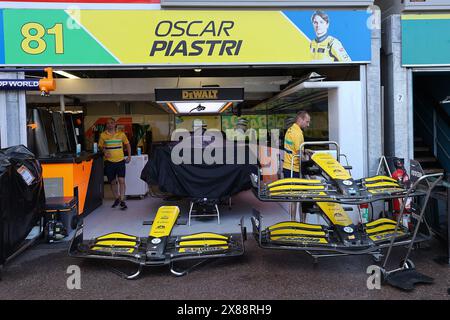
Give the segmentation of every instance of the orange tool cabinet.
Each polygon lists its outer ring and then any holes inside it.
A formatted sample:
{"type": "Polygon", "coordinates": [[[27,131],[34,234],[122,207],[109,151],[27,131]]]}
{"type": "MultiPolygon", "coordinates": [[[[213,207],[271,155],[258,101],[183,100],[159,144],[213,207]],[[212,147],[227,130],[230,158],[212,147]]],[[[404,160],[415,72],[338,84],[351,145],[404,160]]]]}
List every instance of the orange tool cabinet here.
{"type": "Polygon", "coordinates": [[[49,158],[43,158],[39,159],[42,166],[45,192],[47,197],[76,197],[78,201],[78,215],[89,213],[102,204],[103,194],[103,159],[99,154],[86,153],[79,156],[60,156],[49,158]]]}

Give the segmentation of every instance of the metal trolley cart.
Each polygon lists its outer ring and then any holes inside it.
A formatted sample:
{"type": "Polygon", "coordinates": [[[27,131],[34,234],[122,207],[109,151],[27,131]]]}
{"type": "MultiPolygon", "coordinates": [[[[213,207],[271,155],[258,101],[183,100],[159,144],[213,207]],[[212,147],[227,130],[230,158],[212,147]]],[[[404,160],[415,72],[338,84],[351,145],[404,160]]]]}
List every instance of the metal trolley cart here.
{"type": "MultiPolygon", "coordinates": [[[[431,232],[427,224],[420,224],[422,216],[415,217],[413,230],[388,217],[388,212],[384,211],[384,216],[367,222],[354,224],[348,213],[352,208],[346,206],[369,204],[379,201],[384,203],[394,199],[401,199],[425,197],[423,208],[434,185],[425,185],[416,181],[409,189],[390,177],[381,175],[355,180],[349,172],[350,167],[341,165],[340,160],[339,145],[334,141],[305,143],[300,147],[302,153],[306,145],[336,145],[336,158],[329,153],[314,153],[308,161],[300,161],[302,172],[301,178],[285,178],[267,184],[262,182],[260,171],[252,177],[253,191],[260,201],[287,202],[298,204],[306,204],[308,213],[319,214],[327,224],[313,224],[303,221],[284,221],[265,228],[259,211],[254,210],[252,220],[254,236],[261,248],[272,249],[306,251],[317,263],[319,258],[349,255],[369,254],[378,262],[382,257],[382,249],[397,246],[411,245],[431,239],[431,232]]],[[[424,175],[418,163],[413,170],[417,170],[412,177],[422,176],[420,182],[427,180],[432,175],[424,175]]],[[[363,220],[359,211],[359,221],[363,220]]],[[[413,205],[418,206],[417,200],[413,205]]]]}

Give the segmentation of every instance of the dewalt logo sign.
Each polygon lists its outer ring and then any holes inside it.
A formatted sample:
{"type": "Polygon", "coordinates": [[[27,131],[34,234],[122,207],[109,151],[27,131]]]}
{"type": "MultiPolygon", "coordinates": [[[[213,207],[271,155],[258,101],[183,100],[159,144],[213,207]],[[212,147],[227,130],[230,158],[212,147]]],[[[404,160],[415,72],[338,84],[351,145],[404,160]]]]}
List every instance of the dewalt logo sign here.
{"type": "Polygon", "coordinates": [[[155,98],[158,103],[172,102],[195,101],[222,101],[226,102],[235,101],[235,102],[244,100],[244,88],[210,88],[191,88],[169,89],[155,89],[155,98]]]}
{"type": "Polygon", "coordinates": [[[219,91],[217,90],[182,90],[182,96],[183,100],[200,100],[198,99],[205,100],[217,100],[219,91]]]}

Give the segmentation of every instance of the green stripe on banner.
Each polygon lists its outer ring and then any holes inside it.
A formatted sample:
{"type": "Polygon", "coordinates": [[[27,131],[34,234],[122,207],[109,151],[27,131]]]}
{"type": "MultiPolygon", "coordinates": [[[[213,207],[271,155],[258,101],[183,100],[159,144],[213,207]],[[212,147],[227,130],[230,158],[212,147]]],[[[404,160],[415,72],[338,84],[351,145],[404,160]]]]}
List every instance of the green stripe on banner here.
{"type": "Polygon", "coordinates": [[[4,64],[5,63],[4,59],[5,57],[4,52],[5,48],[4,43],[4,37],[3,18],[3,9],[0,9],[0,64],[4,64]]]}
{"type": "Polygon", "coordinates": [[[5,64],[39,65],[76,64],[118,64],[117,60],[105,49],[84,29],[63,10],[13,10],[5,9],[3,13],[4,15],[4,27],[5,41],[8,45],[5,49],[5,64]]]}
{"type": "Polygon", "coordinates": [[[431,64],[436,65],[450,65],[450,19],[434,19],[430,20],[402,20],[402,65],[427,65],[431,64]]]}

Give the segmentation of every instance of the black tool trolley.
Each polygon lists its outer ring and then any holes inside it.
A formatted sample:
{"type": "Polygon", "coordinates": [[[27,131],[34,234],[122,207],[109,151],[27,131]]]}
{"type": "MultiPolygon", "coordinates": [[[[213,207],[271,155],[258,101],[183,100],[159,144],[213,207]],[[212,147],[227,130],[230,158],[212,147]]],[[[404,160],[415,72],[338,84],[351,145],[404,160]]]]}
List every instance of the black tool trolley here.
{"type": "Polygon", "coordinates": [[[44,237],[46,241],[50,243],[62,240],[68,236],[72,231],[76,229],[78,222],[78,202],[76,197],[50,197],[46,198],[45,209],[45,218],[44,237]]]}

